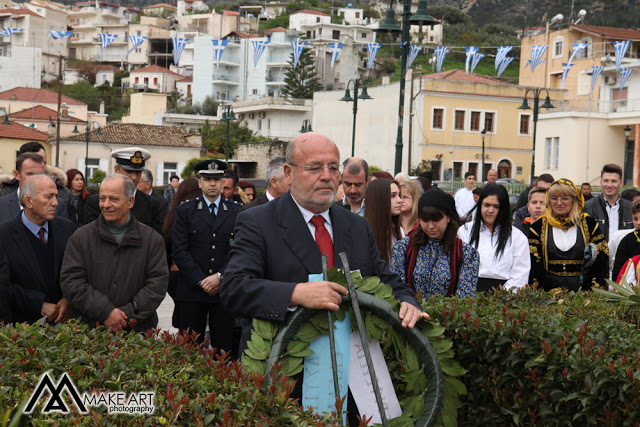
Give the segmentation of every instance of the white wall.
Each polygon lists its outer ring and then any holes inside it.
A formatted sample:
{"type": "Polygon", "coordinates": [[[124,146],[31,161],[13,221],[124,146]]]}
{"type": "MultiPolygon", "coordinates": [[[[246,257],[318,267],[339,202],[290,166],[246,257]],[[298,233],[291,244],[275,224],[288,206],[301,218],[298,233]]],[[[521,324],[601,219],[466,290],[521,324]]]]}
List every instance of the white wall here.
{"type": "Polygon", "coordinates": [[[322,16],[314,14],[300,13],[290,15],[289,29],[293,29],[297,31],[302,31],[302,26],[307,25],[314,25],[318,23],[331,23],[331,16],[322,16]]]}
{"type": "Polygon", "coordinates": [[[10,56],[0,56],[0,68],[2,77],[0,79],[0,91],[11,89],[15,87],[20,87],[41,88],[41,49],[37,48],[17,46],[11,46],[9,49],[10,56]]]}

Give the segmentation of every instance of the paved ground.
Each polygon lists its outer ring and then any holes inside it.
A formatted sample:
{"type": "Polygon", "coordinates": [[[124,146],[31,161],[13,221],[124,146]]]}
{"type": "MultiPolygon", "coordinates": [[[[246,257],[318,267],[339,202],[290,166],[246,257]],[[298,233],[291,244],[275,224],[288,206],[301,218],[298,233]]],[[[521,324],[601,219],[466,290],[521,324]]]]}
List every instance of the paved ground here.
{"type": "Polygon", "coordinates": [[[167,294],[165,298],[157,310],[159,320],[158,324],[158,328],[174,333],[178,332],[177,328],[172,327],[171,322],[174,306],[172,298],[167,294]]]}

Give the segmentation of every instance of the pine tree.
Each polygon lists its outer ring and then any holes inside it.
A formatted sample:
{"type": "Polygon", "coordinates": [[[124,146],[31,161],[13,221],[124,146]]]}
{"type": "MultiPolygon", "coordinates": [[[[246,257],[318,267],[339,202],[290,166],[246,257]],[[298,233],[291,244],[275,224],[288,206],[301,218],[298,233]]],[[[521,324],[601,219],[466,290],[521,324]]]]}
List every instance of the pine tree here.
{"type": "Polygon", "coordinates": [[[315,70],[315,66],[313,61],[313,57],[309,48],[304,48],[301,54],[296,69],[293,68],[293,52],[288,62],[289,66],[285,74],[285,81],[286,85],[280,92],[282,96],[297,99],[312,99],[314,92],[322,90],[323,86],[315,70]]]}

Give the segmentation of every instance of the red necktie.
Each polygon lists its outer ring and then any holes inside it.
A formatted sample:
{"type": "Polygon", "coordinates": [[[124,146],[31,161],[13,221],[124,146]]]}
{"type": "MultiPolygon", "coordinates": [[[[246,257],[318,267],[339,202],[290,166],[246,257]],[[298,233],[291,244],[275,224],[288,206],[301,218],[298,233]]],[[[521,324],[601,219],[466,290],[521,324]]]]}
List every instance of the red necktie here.
{"type": "Polygon", "coordinates": [[[38,234],[42,242],[46,244],[45,234],[45,230],[46,231],[44,227],[43,227],[39,230],[38,234]]]}
{"type": "Polygon", "coordinates": [[[330,235],[324,224],[326,220],[321,215],[316,215],[309,220],[315,226],[315,237],[316,243],[319,249],[322,254],[326,254],[328,258],[328,267],[330,268],[334,266],[334,248],[332,240],[330,235]]]}

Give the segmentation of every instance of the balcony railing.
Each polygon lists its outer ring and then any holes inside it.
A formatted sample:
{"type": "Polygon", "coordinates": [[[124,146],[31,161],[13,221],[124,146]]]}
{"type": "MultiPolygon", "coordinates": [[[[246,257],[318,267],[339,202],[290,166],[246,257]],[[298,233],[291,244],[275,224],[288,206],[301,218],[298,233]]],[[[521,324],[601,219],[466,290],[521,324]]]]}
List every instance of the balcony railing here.
{"type": "Polygon", "coordinates": [[[239,83],[239,77],[227,75],[214,75],[213,78],[214,81],[225,81],[239,83]]]}

